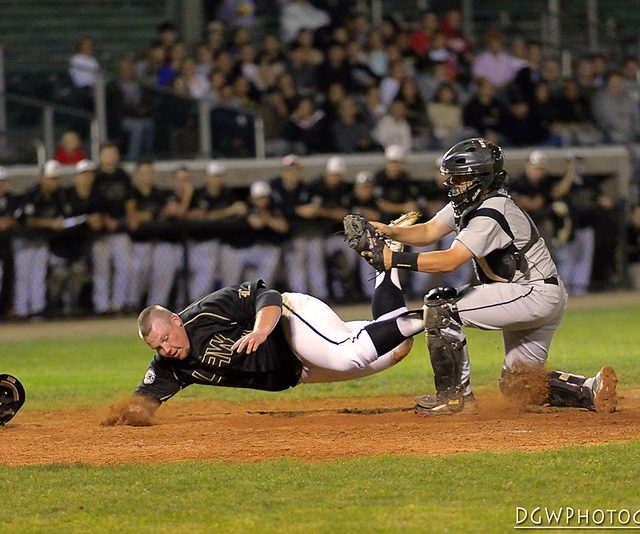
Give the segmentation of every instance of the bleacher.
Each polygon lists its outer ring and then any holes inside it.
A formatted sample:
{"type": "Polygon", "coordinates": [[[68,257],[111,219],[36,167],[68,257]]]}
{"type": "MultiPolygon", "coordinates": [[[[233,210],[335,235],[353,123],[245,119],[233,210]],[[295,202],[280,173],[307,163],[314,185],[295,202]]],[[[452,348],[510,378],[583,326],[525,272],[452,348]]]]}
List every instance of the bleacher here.
{"type": "Polygon", "coordinates": [[[1,0],[0,5],[0,36],[5,47],[7,70],[10,75],[51,73],[56,70],[64,70],[77,40],[84,35],[89,35],[96,41],[96,55],[100,63],[110,65],[119,55],[132,52],[141,52],[154,37],[156,25],[167,17],[166,10],[162,8],[163,2],[154,0],[57,0],[53,2],[46,0],[1,0]]]}

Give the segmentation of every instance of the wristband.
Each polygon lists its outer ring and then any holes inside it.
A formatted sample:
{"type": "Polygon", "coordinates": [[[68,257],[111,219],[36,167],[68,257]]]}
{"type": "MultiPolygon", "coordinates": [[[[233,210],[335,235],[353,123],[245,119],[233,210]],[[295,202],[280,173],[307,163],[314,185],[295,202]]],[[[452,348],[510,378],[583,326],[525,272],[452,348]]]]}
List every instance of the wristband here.
{"type": "Polygon", "coordinates": [[[418,271],[418,253],[404,252],[392,252],[391,261],[391,267],[393,268],[410,269],[408,270],[418,271]]]}

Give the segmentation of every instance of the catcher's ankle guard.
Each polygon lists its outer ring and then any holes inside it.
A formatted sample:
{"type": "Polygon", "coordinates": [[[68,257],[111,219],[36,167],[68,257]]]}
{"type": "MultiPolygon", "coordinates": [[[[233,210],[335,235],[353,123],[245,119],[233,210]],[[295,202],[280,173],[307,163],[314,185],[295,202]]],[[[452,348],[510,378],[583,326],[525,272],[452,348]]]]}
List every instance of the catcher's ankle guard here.
{"type": "Polygon", "coordinates": [[[24,388],[17,378],[8,374],[0,374],[0,427],[3,426],[12,419],[25,402],[26,396],[24,388]]]}

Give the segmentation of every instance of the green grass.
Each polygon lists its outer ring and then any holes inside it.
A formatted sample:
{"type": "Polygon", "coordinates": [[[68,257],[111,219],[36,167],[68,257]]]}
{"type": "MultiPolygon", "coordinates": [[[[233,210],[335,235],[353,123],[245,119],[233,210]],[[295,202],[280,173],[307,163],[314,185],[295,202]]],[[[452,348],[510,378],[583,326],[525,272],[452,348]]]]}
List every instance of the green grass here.
{"type": "MultiPolygon", "coordinates": [[[[2,343],[1,372],[16,374],[24,384],[29,397],[24,410],[54,408],[66,406],[86,407],[104,404],[133,390],[141,379],[152,354],[136,336],[46,340],[2,343]]],[[[615,366],[620,378],[620,388],[640,385],[640,328],[640,306],[602,310],[572,310],[568,312],[554,339],[549,360],[549,367],[590,375],[605,363],[615,366]]],[[[432,390],[432,380],[426,355],[424,336],[415,336],[414,350],[406,359],[394,368],[374,376],[359,380],[329,384],[303,385],[285,392],[274,393],[236,389],[193,386],[182,392],[172,402],[192,398],[241,401],[280,398],[284,399],[397,395],[414,395],[432,390]]],[[[477,391],[496,389],[502,363],[502,342],[499,333],[467,329],[471,354],[473,383],[477,391]]]]}
{"type": "MultiPolygon", "coordinates": [[[[535,453],[480,453],[434,458],[388,456],[311,464],[287,459],[249,464],[186,462],[108,467],[65,465],[18,467],[0,466],[0,532],[190,532],[428,532],[513,532],[516,508],[571,506],[576,509],[640,509],[637,471],[630,464],[640,458],[640,441],[624,444],[569,448],[535,453]]],[[[16,374],[24,383],[29,397],[24,410],[102,406],[133,390],[145,372],[151,353],[135,336],[45,340],[28,342],[2,342],[0,335],[0,371],[16,374]]],[[[640,386],[640,307],[614,308],[603,310],[570,310],[556,335],[548,366],[591,375],[604,363],[617,367],[621,388],[640,386]]],[[[333,384],[308,385],[277,393],[194,386],[179,394],[174,403],[196,398],[242,401],[257,399],[409,395],[433,390],[423,336],[417,336],[412,354],[395,368],[365,379],[333,384]]],[[[502,362],[502,344],[499,334],[468,329],[474,385],[478,391],[495,390],[502,362]]]]}
{"type": "Polygon", "coordinates": [[[516,508],[571,506],[575,509],[638,509],[637,473],[627,465],[630,458],[640,458],[640,441],[628,444],[569,448],[538,453],[479,453],[441,458],[384,457],[311,464],[285,459],[254,464],[188,463],[93,468],[84,465],[12,468],[0,467],[0,487],[4,499],[0,511],[0,531],[11,532],[323,532],[506,532],[513,529],[516,508]]]}

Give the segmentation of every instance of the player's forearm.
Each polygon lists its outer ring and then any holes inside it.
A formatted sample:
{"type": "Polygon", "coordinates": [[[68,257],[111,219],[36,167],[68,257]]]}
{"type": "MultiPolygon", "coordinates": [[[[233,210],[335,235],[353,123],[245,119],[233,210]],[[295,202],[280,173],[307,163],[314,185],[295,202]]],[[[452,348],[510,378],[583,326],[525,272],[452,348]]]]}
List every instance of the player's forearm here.
{"type": "Polygon", "coordinates": [[[289,225],[285,218],[277,217],[270,217],[269,224],[270,228],[276,232],[281,233],[285,233],[289,231],[289,225]]]}
{"type": "Polygon", "coordinates": [[[418,260],[417,264],[419,272],[430,273],[447,273],[453,271],[462,264],[447,251],[431,251],[431,252],[418,253],[418,260]]]}
{"type": "Polygon", "coordinates": [[[255,321],[253,331],[267,335],[271,333],[280,319],[281,313],[281,306],[268,306],[264,307],[257,312],[255,321]]]}
{"type": "Polygon", "coordinates": [[[39,229],[45,229],[56,230],[61,227],[61,223],[60,219],[45,217],[29,217],[27,220],[26,225],[28,228],[39,229]]]}
{"type": "Polygon", "coordinates": [[[440,251],[432,251],[419,253],[403,252],[392,252],[386,248],[384,252],[385,268],[398,268],[427,273],[446,273],[454,270],[468,260],[472,258],[472,254],[467,248],[462,245],[454,245],[452,248],[440,251]]]}
{"type": "Polygon", "coordinates": [[[388,227],[389,229],[387,235],[392,239],[408,245],[420,246],[424,246],[432,244],[439,239],[429,227],[427,222],[408,227],[388,227]]]}

